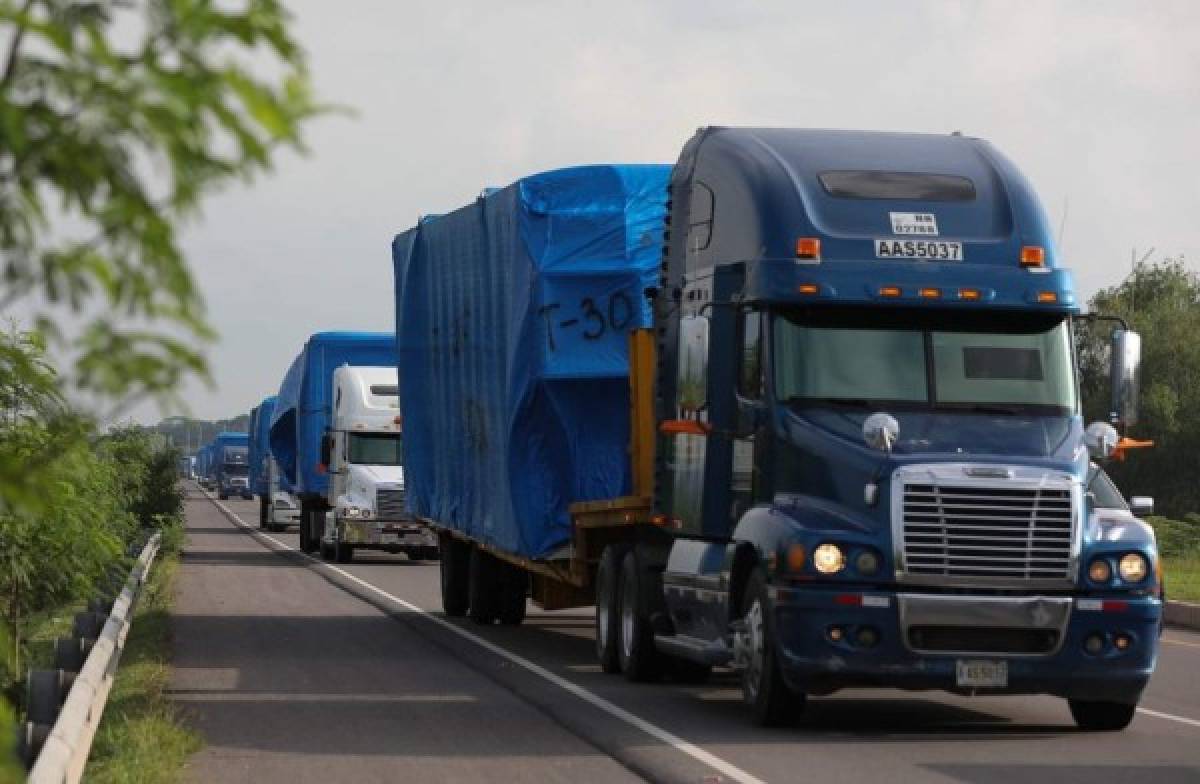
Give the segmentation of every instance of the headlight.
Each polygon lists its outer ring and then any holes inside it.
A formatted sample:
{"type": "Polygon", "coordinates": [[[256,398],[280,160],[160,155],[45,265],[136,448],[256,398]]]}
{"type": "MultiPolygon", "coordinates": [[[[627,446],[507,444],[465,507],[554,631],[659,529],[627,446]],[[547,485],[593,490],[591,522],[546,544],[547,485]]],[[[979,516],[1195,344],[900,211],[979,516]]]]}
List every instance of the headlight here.
{"type": "Polygon", "coordinates": [[[355,519],[360,517],[360,511],[358,507],[351,506],[346,508],[344,512],[344,517],[351,519],[355,519]]]}
{"type": "Polygon", "coordinates": [[[812,562],[817,571],[823,574],[834,574],[842,570],[845,566],[845,555],[836,544],[826,543],[820,545],[813,551],[812,562]]]}
{"type": "Polygon", "coordinates": [[[1132,583],[1140,582],[1145,579],[1149,572],[1149,565],[1147,559],[1142,555],[1138,553],[1128,553],[1121,558],[1118,568],[1120,576],[1124,581],[1132,583]]]}
{"type": "Polygon", "coordinates": [[[1088,576],[1091,581],[1098,583],[1107,583],[1111,578],[1111,568],[1106,560],[1102,559],[1097,559],[1090,564],[1088,571],[1088,576]]]}

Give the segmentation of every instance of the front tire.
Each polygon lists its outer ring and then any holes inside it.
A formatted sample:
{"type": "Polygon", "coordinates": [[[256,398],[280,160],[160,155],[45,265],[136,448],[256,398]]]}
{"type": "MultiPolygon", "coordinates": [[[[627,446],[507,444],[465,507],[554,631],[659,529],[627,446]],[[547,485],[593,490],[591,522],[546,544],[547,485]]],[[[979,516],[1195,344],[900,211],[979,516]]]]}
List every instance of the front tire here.
{"type": "Polygon", "coordinates": [[[623,557],[619,598],[620,613],[619,652],[620,667],[628,681],[643,682],[655,680],[661,672],[661,659],[653,641],[653,631],[646,609],[649,605],[649,586],[636,551],[630,551],[623,557]]]}
{"type": "Polygon", "coordinates": [[[449,617],[461,617],[466,615],[469,608],[470,597],[469,590],[469,570],[471,549],[469,545],[447,534],[439,534],[441,591],[443,611],[449,617]]]}
{"type": "Polygon", "coordinates": [[[778,726],[792,723],[804,709],[806,695],[794,693],[784,679],[778,662],[777,641],[771,604],[769,599],[765,574],[758,568],[751,577],[746,589],[742,621],[746,654],[745,668],[742,673],[743,700],[750,706],[755,722],[762,726],[778,726]]]}
{"type": "Polygon", "coordinates": [[[259,528],[265,530],[269,530],[270,526],[268,525],[269,515],[269,505],[268,500],[264,497],[260,497],[259,522],[259,528]]]}
{"type": "Polygon", "coordinates": [[[619,592],[622,565],[627,549],[624,545],[609,545],[603,551],[597,572],[596,583],[595,639],[597,659],[603,672],[611,674],[619,673],[621,669],[619,646],[620,611],[619,592]]]}
{"type": "Polygon", "coordinates": [[[1125,729],[1131,722],[1136,712],[1137,705],[1113,702],[1069,699],[1068,702],[1071,713],[1079,728],[1086,731],[1117,731],[1125,729]]]}
{"type": "Polygon", "coordinates": [[[470,552],[469,571],[469,605],[468,615],[477,625],[492,625],[496,620],[500,611],[498,597],[500,585],[497,576],[499,563],[493,556],[478,547],[472,547],[470,552]]]}

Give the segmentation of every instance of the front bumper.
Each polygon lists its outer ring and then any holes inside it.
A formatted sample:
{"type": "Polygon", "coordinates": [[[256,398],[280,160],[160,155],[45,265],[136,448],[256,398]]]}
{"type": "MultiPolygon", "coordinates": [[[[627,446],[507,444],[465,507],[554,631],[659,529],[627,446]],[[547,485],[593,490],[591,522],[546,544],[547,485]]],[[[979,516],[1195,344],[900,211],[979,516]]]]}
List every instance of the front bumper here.
{"type": "Polygon", "coordinates": [[[781,670],[793,689],[820,694],[850,687],[884,687],[943,690],[961,693],[1034,694],[1135,703],[1153,672],[1161,624],[1162,602],[1150,597],[1130,597],[1108,602],[1067,597],[1011,597],[946,595],[876,591],[864,593],[813,586],[773,588],[781,670]],[[959,629],[967,637],[982,628],[1013,630],[1047,641],[1045,652],[1023,653],[948,649],[944,644],[955,632],[942,636],[935,651],[919,649],[923,631],[931,629],[959,629]],[[1008,667],[1007,686],[996,688],[967,688],[957,685],[957,662],[965,660],[1004,660],[1008,667]],[[1102,653],[1090,654],[1084,648],[1085,638],[1099,634],[1106,641],[1102,653]],[[876,642],[870,646],[859,643],[859,632],[866,627],[875,631],[876,642]],[[1118,650],[1113,640],[1123,634],[1132,641],[1126,650],[1118,650]],[[831,629],[840,628],[842,639],[835,641],[831,629]]]}
{"type": "Polygon", "coordinates": [[[367,547],[381,549],[403,549],[411,547],[437,547],[438,541],[435,532],[427,526],[411,520],[392,521],[342,519],[342,542],[359,547],[367,547]]]}

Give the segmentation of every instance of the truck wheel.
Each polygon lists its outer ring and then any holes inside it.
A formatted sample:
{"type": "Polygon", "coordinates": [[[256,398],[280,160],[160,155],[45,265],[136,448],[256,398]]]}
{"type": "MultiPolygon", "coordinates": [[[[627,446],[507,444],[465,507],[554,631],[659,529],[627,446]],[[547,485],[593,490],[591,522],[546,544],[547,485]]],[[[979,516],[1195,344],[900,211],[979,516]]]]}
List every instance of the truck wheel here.
{"type": "Polygon", "coordinates": [[[308,541],[308,523],[309,513],[306,507],[302,507],[298,525],[299,541],[299,545],[301,552],[306,553],[310,552],[308,541]]]}
{"type": "Polygon", "coordinates": [[[777,726],[791,723],[804,709],[806,697],[791,690],[783,678],[778,661],[776,636],[765,576],[761,569],[756,569],[748,583],[745,594],[742,638],[739,642],[744,648],[742,657],[745,664],[742,674],[742,687],[744,700],[751,707],[756,724],[764,726],[777,726]]]}
{"type": "Polygon", "coordinates": [[[1125,729],[1131,722],[1136,712],[1136,704],[1129,704],[1113,702],[1069,699],[1068,702],[1071,713],[1079,728],[1088,731],[1116,731],[1125,729]]]}
{"type": "Polygon", "coordinates": [[[501,574],[501,590],[499,594],[499,609],[498,616],[501,624],[515,626],[521,624],[525,618],[529,584],[527,572],[514,564],[498,563],[501,574]]]}
{"type": "Polygon", "coordinates": [[[353,561],[354,553],[354,547],[337,541],[330,549],[333,549],[336,562],[345,564],[353,561]]]}
{"type": "Polygon", "coordinates": [[[627,551],[625,545],[615,544],[606,547],[603,551],[597,572],[595,595],[595,641],[597,658],[603,672],[611,674],[620,672],[621,668],[619,649],[619,629],[620,617],[619,590],[622,562],[627,551]]]}
{"type": "Polygon", "coordinates": [[[268,500],[264,497],[260,497],[259,524],[260,529],[269,529],[268,521],[269,519],[269,505],[268,500]]]}
{"type": "Polygon", "coordinates": [[[228,500],[228,494],[225,493],[219,490],[218,495],[218,499],[221,500],[228,500]]]}
{"type": "Polygon", "coordinates": [[[419,549],[419,560],[430,561],[436,561],[440,558],[439,548],[435,546],[426,546],[419,549]]]}
{"type": "Polygon", "coordinates": [[[467,614],[469,606],[469,566],[471,549],[469,545],[446,534],[440,534],[440,568],[442,604],[444,613],[451,617],[461,617],[467,614]]]}
{"type": "Polygon", "coordinates": [[[494,557],[477,547],[472,547],[470,552],[469,571],[469,609],[468,614],[471,620],[478,624],[489,625],[495,622],[499,612],[497,568],[499,564],[494,557]]]}
{"type": "Polygon", "coordinates": [[[630,551],[623,557],[619,595],[620,616],[619,621],[619,656],[620,668],[629,681],[642,682],[656,679],[661,671],[661,659],[654,645],[653,632],[646,608],[649,604],[648,586],[636,551],[630,551]]]}

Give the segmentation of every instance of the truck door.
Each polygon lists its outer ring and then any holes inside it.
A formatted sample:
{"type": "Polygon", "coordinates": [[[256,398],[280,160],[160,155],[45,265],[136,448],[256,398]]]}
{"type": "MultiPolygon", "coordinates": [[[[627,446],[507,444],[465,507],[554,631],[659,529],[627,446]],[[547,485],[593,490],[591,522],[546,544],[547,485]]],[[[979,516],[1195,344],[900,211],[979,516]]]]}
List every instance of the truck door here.
{"type": "Polygon", "coordinates": [[[762,464],[756,457],[756,448],[763,439],[759,433],[765,419],[763,399],[762,332],[763,315],[756,311],[743,311],[740,315],[738,329],[740,350],[738,361],[736,396],[736,424],[734,429],[732,467],[732,499],[731,520],[734,524],[753,504],[761,488],[762,478],[757,467],[762,464]]]}

